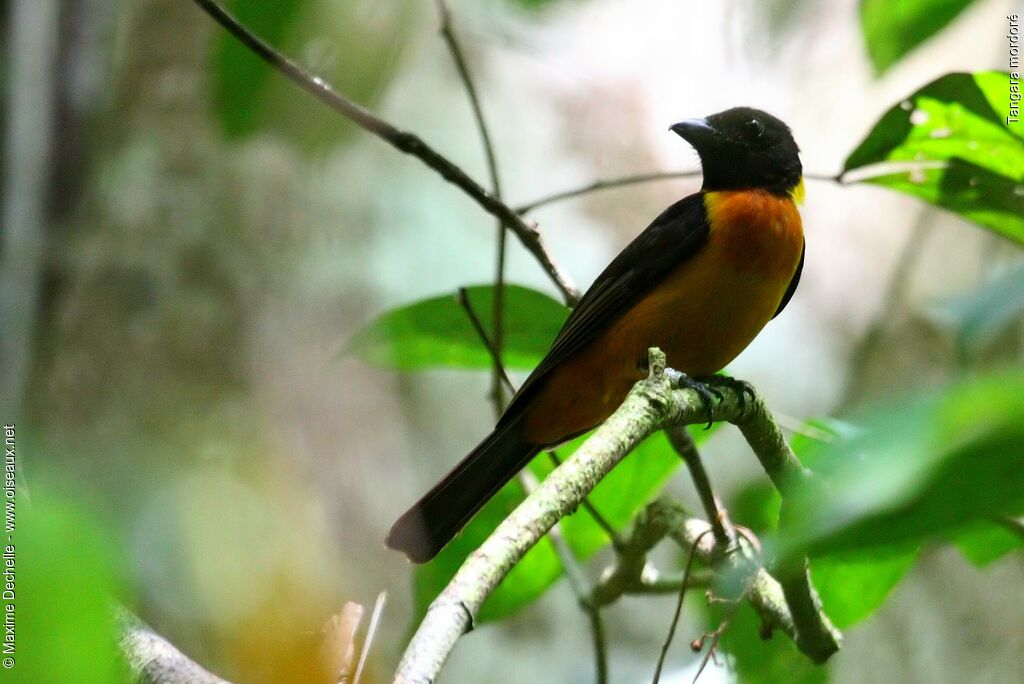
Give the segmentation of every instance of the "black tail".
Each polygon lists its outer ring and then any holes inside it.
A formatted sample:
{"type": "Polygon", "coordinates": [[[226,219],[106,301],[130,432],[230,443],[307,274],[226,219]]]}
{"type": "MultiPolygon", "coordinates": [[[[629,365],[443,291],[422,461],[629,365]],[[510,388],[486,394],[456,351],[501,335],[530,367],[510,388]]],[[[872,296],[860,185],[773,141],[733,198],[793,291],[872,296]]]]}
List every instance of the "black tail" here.
{"type": "Polygon", "coordinates": [[[519,437],[519,426],[514,422],[498,429],[489,436],[401,517],[392,527],[385,541],[390,548],[404,552],[412,562],[421,563],[431,560],[468,522],[477,511],[505,484],[528,463],[541,447],[522,442],[519,437]]]}

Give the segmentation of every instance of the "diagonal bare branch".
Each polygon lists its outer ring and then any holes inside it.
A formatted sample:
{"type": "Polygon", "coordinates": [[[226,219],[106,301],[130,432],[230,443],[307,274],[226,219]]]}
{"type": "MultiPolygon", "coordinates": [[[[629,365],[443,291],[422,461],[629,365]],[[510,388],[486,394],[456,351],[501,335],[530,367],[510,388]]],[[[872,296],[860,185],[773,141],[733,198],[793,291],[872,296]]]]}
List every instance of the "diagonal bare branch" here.
{"type": "Polygon", "coordinates": [[[467,194],[485,210],[513,230],[523,244],[535,257],[561,293],[567,305],[572,306],[578,300],[579,292],[568,275],[551,254],[535,224],[526,222],[519,214],[481,186],[463,170],[416,135],[398,128],[341,94],[322,78],[308,72],[251,32],[214,0],[192,0],[202,9],[254,53],[294,83],[360,127],[387,142],[400,151],[417,158],[467,194]]]}

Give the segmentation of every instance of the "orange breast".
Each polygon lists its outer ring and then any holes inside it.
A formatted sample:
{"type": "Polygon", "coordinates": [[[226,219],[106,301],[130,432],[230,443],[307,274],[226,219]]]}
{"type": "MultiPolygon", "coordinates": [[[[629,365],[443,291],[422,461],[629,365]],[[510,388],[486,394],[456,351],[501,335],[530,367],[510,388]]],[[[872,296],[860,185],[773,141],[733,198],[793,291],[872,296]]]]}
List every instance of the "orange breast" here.
{"type": "Polygon", "coordinates": [[[708,375],[720,370],[744,350],[775,313],[795,273],[803,246],[802,223],[794,201],[761,191],[709,192],[704,198],[711,230],[706,244],[577,355],[554,369],[527,411],[523,438],[538,444],[552,444],[599,424],[621,403],[629,389],[643,374],[638,365],[651,345],[664,349],[670,366],[694,376],[708,375]]]}

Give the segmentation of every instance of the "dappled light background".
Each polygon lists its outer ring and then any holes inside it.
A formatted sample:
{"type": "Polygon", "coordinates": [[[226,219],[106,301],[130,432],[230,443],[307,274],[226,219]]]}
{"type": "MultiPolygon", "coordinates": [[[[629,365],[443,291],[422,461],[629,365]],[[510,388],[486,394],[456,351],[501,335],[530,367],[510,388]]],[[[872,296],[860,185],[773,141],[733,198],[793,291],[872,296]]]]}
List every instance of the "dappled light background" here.
{"type": "MultiPolygon", "coordinates": [[[[494,220],[425,167],[350,125],[258,63],[192,4],[183,0],[63,0],[51,79],[59,96],[39,118],[50,143],[37,309],[24,335],[27,361],[12,370],[25,390],[3,399],[33,443],[23,462],[26,486],[87,519],[112,592],[192,657],[230,680],[313,682],[323,626],[349,600],[371,607],[382,590],[388,598],[367,665],[370,681],[386,680],[411,630],[412,567],[382,542],[393,519],[491,429],[487,372],[432,371],[398,374],[342,353],[353,333],[385,309],[493,278],[494,220]]],[[[767,109],[792,125],[808,172],[831,175],[887,107],[944,72],[1003,68],[1006,2],[976,2],[946,31],[875,79],[860,34],[856,2],[604,0],[452,0],[451,7],[492,128],[506,197],[512,204],[622,173],[696,168],[696,154],[666,129],[672,122],[741,104],[767,109]]],[[[955,216],[880,188],[808,180],[804,218],[808,255],[800,289],[788,308],[730,368],[755,385],[789,426],[1021,359],[1021,320],[966,348],[940,314],[944,301],[982,285],[1021,259],[1018,247],[955,216]]],[[[433,3],[408,0],[237,0],[225,4],[274,44],[395,124],[416,132],[482,181],[487,173],[471,111],[442,40],[433,3]]],[[[949,546],[929,549],[879,612],[851,629],[829,669],[836,681],[1019,681],[1024,675],[1024,560],[1018,552],[978,569],[949,546]]],[[[594,676],[586,620],[564,580],[508,621],[483,626],[460,642],[442,679],[449,682],[590,682],[594,676]]],[[[634,185],[552,205],[534,213],[553,251],[582,286],[665,206],[700,187],[697,178],[634,185]]],[[[623,599],[608,610],[612,682],[648,682],[674,607],[671,597],[623,599]]],[[[727,498],[763,474],[736,430],[723,427],[704,448],[711,479],[727,498]]],[[[693,595],[668,662],[669,682],[689,682],[700,658],[685,646],[706,628],[693,595]]],[[[511,237],[507,280],[557,294],[530,255],[511,237]]],[[[681,473],[666,488],[697,508],[691,484],[681,473]]],[[[701,682],[734,681],[729,668],[710,666],[701,682]]],[[[7,108],[21,86],[5,68],[7,108]]],[[[681,562],[665,549],[666,568],[681,562]]]]}

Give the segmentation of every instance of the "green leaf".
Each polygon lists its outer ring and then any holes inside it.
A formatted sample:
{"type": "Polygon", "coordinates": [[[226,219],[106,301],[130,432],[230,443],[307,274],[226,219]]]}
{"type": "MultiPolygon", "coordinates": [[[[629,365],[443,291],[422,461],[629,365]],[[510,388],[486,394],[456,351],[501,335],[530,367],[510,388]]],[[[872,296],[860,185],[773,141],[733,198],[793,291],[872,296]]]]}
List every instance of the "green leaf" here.
{"type": "Polygon", "coordinates": [[[898,544],[915,545],[971,520],[988,516],[1014,514],[1024,507],[1024,374],[1018,372],[961,382],[929,395],[879,407],[859,421],[860,433],[819,447],[817,467],[829,487],[805,487],[784,503],[779,543],[784,552],[820,555],[898,544]]]}
{"type": "Polygon", "coordinates": [[[894,2],[890,0],[862,0],[860,4],[861,27],[870,59],[877,75],[881,75],[907,53],[938,32],[957,17],[974,0],[901,0],[894,2]]]}
{"type": "Polygon", "coordinates": [[[860,182],[868,182],[912,195],[949,210],[1011,239],[1024,243],[1024,141],[1019,124],[1010,124],[1010,78],[1006,72],[950,73],[928,84],[886,112],[864,140],[845,162],[843,174],[866,169],[883,172],[875,175],[866,174],[860,182]],[[893,164],[911,168],[886,173],[893,164]]]}
{"type": "Polygon", "coordinates": [[[31,505],[24,496],[18,502],[17,529],[13,542],[17,564],[15,599],[14,604],[18,638],[14,671],[26,682],[82,682],[86,684],[111,684],[126,681],[126,674],[114,640],[113,601],[122,591],[115,579],[115,544],[92,523],[89,513],[73,502],[54,498],[46,491],[34,484],[31,505]]]}
{"type": "Polygon", "coordinates": [[[917,560],[917,548],[907,549],[896,546],[861,551],[841,553],[814,559],[811,563],[811,576],[822,602],[824,610],[837,628],[844,629],[864,619],[880,607],[917,560]]]}
{"type": "MultiPolygon", "coordinates": [[[[623,530],[638,512],[661,488],[681,462],[662,432],[650,437],[625,459],[597,486],[588,499],[605,519],[618,530],[623,530]]],[[[414,579],[414,593],[418,616],[447,584],[469,554],[481,545],[501,521],[505,519],[525,497],[518,480],[513,480],[477,514],[463,532],[431,562],[417,568],[414,579]]],[[[564,574],[562,565],[549,540],[544,537],[513,569],[484,605],[478,621],[483,622],[504,618],[535,600],[564,574]]],[[[561,521],[562,534],[578,559],[584,560],[609,543],[609,538],[583,507],[561,521]]],[[[529,466],[541,477],[550,472],[553,466],[547,454],[540,454],[529,466]]],[[[564,459],[587,439],[584,435],[558,451],[564,459]]],[[[713,432],[698,428],[691,432],[698,444],[713,432]]]]}
{"type": "MultiPolygon", "coordinates": [[[[453,294],[430,298],[386,312],[358,332],[347,345],[345,350],[374,365],[405,371],[442,367],[473,369],[491,368],[492,361],[464,309],[453,294]]],[[[521,286],[507,285],[505,291],[505,315],[503,361],[506,368],[530,370],[543,358],[568,314],[568,309],[545,294],[521,286]]],[[[492,328],[493,286],[475,286],[467,289],[467,298],[488,334],[492,328]]]]}
{"type": "Polygon", "coordinates": [[[1001,558],[1007,554],[1024,546],[1024,536],[994,522],[981,520],[971,522],[952,532],[950,537],[963,555],[973,564],[980,567],[985,566],[1001,558]]]}

